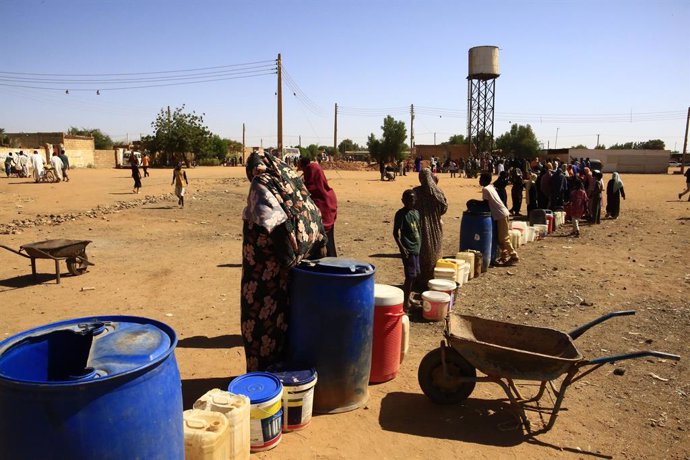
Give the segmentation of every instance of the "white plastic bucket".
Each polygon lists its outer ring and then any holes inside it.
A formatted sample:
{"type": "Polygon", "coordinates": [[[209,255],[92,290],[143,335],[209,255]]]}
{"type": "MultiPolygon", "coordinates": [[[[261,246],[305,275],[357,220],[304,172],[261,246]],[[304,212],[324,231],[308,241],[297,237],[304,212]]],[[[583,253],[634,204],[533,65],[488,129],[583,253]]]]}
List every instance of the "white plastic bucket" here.
{"type": "Polygon", "coordinates": [[[273,373],[281,382],[284,389],[282,401],[283,409],[283,432],[301,430],[308,426],[312,418],[312,413],[314,394],[314,388],[317,383],[317,373],[315,369],[299,371],[290,371],[273,373]]]}
{"type": "Polygon", "coordinates": [[[235,378],[229,385],[228,391],[237,394],[242,394],[249,397],[251,403],[250,416],[250,436],[251,452],[268,451],[278,445],[282,437],[282,418],[283,414],[282,405],[283,386],[278,378],[271,374],[264,372],[251,372],[235,378]]]}
{"type": "Polygon", "coordinates": [[[447,293],[434,291],[424,291],[422,294],[422,313],[424,318],[431,321],[440,321],[444,319],[447,314],[451,298],[447,293]]]}
{"type": "Polygon", "coordinates": [[[454,281],[442,279],[432,279],[428,281],[428,286],[429,290],[439,292],[444,292],[450,296],[449,309],[450,311],[452,308],[454,303],[455,295],[454,295],[457,285],[454,281]]]}
{"type": "Polygon", "coordinates": [[[548,225],[546,224],[535,224],[534,226],[535,232],[538,238],[542,238],[546,236],[548,233],[548,225]]]}

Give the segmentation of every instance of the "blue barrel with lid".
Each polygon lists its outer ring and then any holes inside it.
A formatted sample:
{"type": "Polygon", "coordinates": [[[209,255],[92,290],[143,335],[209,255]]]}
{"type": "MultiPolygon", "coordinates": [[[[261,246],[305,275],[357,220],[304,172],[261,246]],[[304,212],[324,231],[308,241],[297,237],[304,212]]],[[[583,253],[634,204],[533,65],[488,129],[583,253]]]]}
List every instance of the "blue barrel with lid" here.
{"type": "Polygon", "coordinates": [[[313,410],[317,413],[336,413],[357,409],[369,399],[368,384],[371,365],[374,310],[374,279],[375,267],[369,263],[343,258],[325,258],[315,261],[303,261],[291,271],[290,288],[290,319],[288,331],[288,352],[290,369],[315,369],[318,373],[318,383],[315,388],[313,410]]]}
{"type": "Polygon", "coordinates": [[[482,273],[486,271],[493,257],[492,251],[496,246],[493,241],[493,221],[490,212],[476,212],[464,211],[462,217],[460,231],[460,243],[459,247],[460,251],[471,249],[482,252],[482,273]]]}
{"type": "Polygon", "coordinates": [[[49,458],[82,459],[121,459],[125,458],[184,459],[181,380],[173,352],[177,342],[176,334],[168,325],[150,319],[127,316],[103,316],[73,319],[43,326],[26,331],[0,342],[0,458],[24,459],[49,458]]]}

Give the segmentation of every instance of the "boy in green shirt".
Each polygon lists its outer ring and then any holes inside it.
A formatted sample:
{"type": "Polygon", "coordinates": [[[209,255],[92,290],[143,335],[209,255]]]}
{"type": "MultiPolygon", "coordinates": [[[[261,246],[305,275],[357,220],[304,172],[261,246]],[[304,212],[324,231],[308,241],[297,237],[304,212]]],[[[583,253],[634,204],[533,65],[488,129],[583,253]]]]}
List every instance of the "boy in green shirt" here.
{"type": "Polygon", "coordinates": [[[412,285],[420,272],[419,253],[421,245],[420,218],[419,212],[414,209],[416,198],[415,192],[411,189],[403,191],[402,198],[402,202],[404,206],[396,212],[394,219],[394,224],[393,235],[401,253],[405,275],[405,279],[403,287],[404,295],[404,308],[409,310],[409,302],[412,285]]]}

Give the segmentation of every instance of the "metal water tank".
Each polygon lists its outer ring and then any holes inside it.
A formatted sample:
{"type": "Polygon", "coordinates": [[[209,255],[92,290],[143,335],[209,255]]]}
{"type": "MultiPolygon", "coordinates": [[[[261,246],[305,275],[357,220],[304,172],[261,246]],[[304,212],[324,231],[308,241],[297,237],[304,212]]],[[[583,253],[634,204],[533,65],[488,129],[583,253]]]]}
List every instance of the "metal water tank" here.
{"type": "Polygon", "coordinates": [[[499,55],[499,48],[495,46],[478,46],[469,49],[469,68],[468,79],[492,79],[496,78],[500,75],[499,70],[499,65],[498,61],[499,55]]]}

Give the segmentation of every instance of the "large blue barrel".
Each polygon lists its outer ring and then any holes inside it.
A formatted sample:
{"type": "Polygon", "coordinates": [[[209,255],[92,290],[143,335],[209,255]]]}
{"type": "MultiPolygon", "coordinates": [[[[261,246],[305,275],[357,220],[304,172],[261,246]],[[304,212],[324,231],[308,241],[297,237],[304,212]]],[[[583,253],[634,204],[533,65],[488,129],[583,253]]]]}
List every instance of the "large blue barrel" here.
{"type": "Polygon", "coordinates": [[[45,325],[19,334],[0,343],[0,459],[135,459],[184,459],[181,380],[173,352],[177,342],[175,332],[165,324],[148,319],[128,316],[105,316],[81,318],[45,325]]]}
{"type": "Polygon", "coordinates": [[[480,251],[483,257],[482,264],[482,271],[485,271],[492,259],[493,234],[492,225],[492,218],[490,212],[472,212],[464,211],[461,219],[460,236],[460,250],[474,249],[480,251]]]}
{"type": "Polygon", "coordinates": [[[370,264],[342,258],[325,258],[315,261],[304,261],[292,270],[290,284],[290,319],[288,333],[289,340],[288,344],[290,367],[296,369],[316,368],[319,378],[315,389],[313,410],[318,413],[336,413],[357,409],[369,399],[368,384],[371,366],[374,308],[374,279],[375,267],[370,264]]]}

